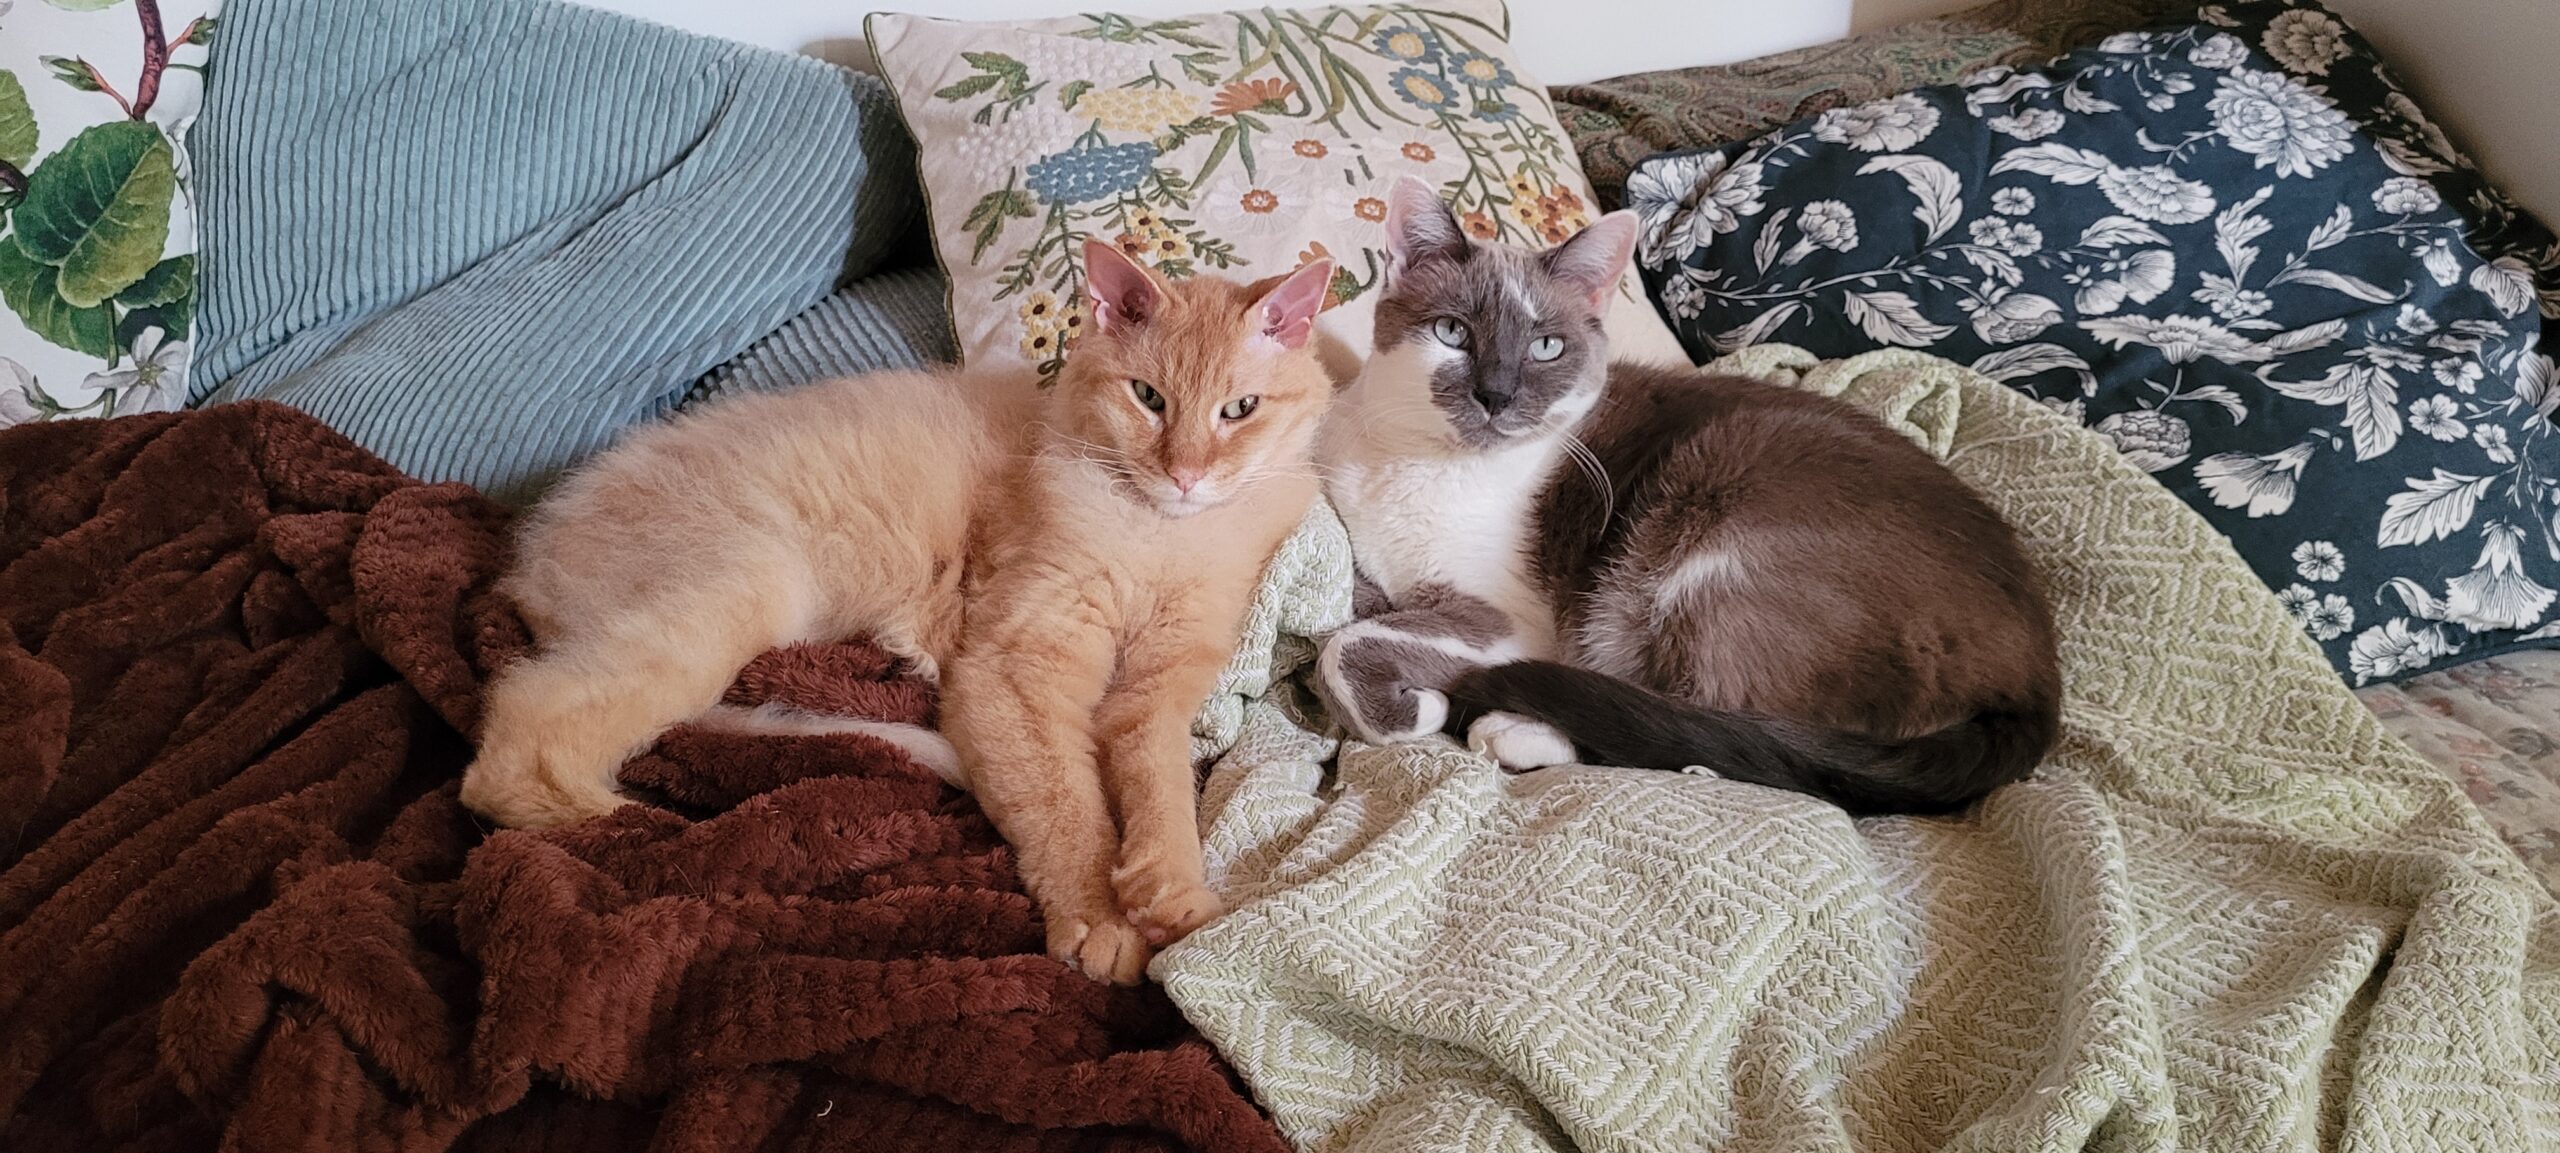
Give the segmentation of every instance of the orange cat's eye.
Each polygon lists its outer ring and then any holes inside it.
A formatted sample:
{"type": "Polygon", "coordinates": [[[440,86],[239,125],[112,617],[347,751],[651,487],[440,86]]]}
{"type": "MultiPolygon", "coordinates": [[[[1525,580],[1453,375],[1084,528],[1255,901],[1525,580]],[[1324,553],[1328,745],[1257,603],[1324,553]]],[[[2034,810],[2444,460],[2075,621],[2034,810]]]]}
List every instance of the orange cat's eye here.
{"type": "Polygon", "coordinates": [[[1156,413],[1163,413],[1166,408],[1166,399],[1147,382],[1131,379],[1130,384],[1133,393],[1139,402],[1150,411],[1156,413]]]}
{"type": "Polygon", "coordinates": [[[1220,415],[1224,420],[1235,421],[1241,420],[1253,413],[1258,407],[1260,399],[1258,395],[1247,395],[1231,400],[1221,408],[1220,415]]]}

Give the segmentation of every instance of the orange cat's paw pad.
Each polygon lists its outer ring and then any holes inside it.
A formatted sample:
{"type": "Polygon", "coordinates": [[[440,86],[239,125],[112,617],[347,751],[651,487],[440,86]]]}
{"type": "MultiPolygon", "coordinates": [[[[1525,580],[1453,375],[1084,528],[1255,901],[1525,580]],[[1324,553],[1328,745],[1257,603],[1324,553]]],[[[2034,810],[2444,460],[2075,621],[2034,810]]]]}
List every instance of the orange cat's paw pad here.
{"type": "Polygon", "coordinates": [[[1125,911],[1131,923],[1155,946],[1161,947],[1182,939],[1195,929],[1220,915],[1224,911],[1222,901],[1204,886],[1190,884],[1164,887],[1147,903],[1128,907],[1125,911]]]}
{"type": "Polygon", "coordinates": [[[1049,953],[1054,959],[1073,967],[1095,981],[1121,985],[1138,984],[1154,952],[1137,928],[1118,918],[1105,920],[1064,917],[1052,919],[1049,929],[1049,953]]]}

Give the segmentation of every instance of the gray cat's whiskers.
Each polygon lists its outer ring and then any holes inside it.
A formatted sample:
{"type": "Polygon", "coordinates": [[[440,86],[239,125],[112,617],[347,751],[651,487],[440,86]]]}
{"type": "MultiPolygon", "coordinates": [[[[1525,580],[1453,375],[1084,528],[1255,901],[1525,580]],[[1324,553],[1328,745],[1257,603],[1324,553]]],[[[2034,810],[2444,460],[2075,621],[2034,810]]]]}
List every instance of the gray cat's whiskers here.
{"type": "Polygon", "coordinates": [[[1569,456],[1592,482],[1601,496],[1603,509],[1599,523],[1604,527],[1613,521],[1616,513],[1614,486],[1605,466],[1595,453],[1573,432],[1562,433],[1560,443],[1569,456]]]}

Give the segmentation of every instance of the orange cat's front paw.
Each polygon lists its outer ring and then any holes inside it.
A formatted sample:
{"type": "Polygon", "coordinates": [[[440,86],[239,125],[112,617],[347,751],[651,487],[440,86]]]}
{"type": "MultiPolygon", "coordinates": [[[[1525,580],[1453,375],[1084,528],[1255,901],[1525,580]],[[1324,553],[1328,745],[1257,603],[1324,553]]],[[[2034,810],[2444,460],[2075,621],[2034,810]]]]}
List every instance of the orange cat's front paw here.
{"type": "Polygon", "coordinates": [[[1113,875],[1124,915],[1142,933],[1150,944],[1160,948],[1179,940],[1224,911],[1220,899],[1197,880],[1167,880],[1146,876],[1147,871],[1123,869],[1113,875]]]}
{"type": "Polygon", "coordinates": [[[1146,906],[1128,911],[1130,920],[1152,944],[1161,947],[1178,941],[1200,926],[1217,917],[1224,911],[1221,899],[1204,887],[1193,886],[1188,888],[1168,891],[1146,906]]]}
{"type": "Polygon", "coordinates": [[[1137,985],[1154,951],[1136,928],[1115,916],[1102,920],[1068,916],[1053,916],[1049,922],[1049,953],[1054,959],[1078,969],[1093,980],[1121,985],[1137,985]]]}

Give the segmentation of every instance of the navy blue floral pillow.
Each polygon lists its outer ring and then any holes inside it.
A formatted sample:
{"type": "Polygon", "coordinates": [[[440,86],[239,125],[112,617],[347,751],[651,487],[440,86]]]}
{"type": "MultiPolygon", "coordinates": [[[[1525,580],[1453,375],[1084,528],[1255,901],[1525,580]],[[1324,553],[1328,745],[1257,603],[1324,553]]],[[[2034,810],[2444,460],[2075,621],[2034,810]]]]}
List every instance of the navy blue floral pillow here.
{"type": "Polygon", "coordinates": [[[1651,291],[1695,357],[1774,339],[1839,356],[1891,345],[1929,350],[2011,383],[2094,427],[2224,531],[2341,669],[2359,685],[2523,645],[2560,642],[2560,452],[2551,418],[2560,390],[2544,316],[2560,316],[2560,250],[2550,233],[2488,188],[2337,16],[2301,0],[2204,7],[2188,24],[2117,36],[2038,71],[1991,70],[1966,82],[1825,112],[1742,146],[1654,157],[1631,175],[1626,192],[1646,225],[1638,255],[1651,291]]]}

